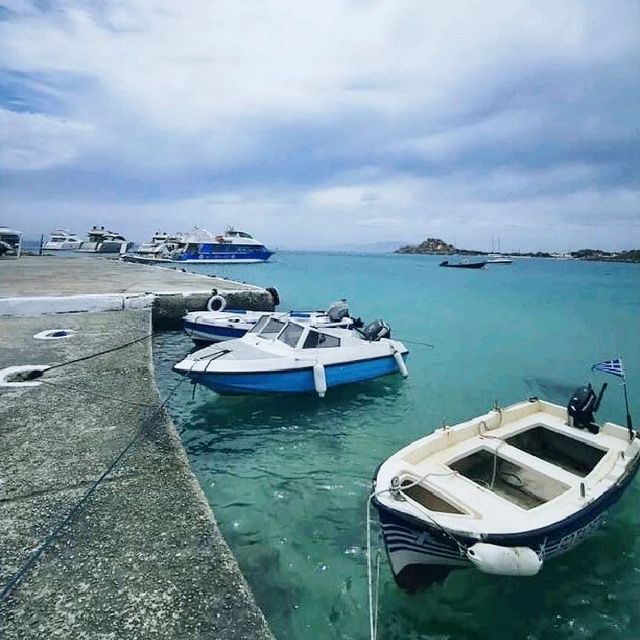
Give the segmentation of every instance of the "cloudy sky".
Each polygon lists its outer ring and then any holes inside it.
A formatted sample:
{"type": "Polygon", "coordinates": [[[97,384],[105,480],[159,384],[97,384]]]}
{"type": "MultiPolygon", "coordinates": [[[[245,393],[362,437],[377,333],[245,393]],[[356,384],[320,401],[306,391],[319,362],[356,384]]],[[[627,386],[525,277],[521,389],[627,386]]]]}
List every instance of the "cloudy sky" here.
{"type": "Polygon", "coordinates": [[[465,247],[490,248],[492,237],[500,237],[502,249],[632,248],[640,246],[640,4],[635,0],[526,1],[328,0],[10,0],[0,4],[0,221],[33,237],[60,225],[83,232],[94,223],[104,224],[140,241],[157,229],[176,230],[198,225],[218,232],[230,223],[246,229],[269,245],[294,248],[392,241],[418,241],[433,235],[465,247]]]}

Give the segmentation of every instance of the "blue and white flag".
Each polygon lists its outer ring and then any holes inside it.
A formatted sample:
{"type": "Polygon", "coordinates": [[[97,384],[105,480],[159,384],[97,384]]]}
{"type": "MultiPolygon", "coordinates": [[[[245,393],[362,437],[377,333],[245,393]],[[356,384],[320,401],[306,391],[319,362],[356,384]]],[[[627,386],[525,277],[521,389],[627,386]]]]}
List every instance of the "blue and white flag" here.
{"type": "Polygon", "coordinates": [[[593,365],[591,368],[592,371],[598,371],[611,374],[620,377],[624,379],[625,375],[623,364],[621,359],[617,357],[617,359],[601,362],[593,365]]]}

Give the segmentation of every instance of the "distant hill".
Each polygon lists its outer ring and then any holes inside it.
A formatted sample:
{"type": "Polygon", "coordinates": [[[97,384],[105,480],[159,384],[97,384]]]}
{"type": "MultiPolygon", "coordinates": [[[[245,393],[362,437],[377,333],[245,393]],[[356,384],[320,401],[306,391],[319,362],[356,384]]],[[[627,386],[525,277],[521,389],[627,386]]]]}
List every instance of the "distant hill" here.
{"type": "Polygon", "coordinates": [[[467,255],[484,255],[485,252],[473,250],[460,249],[438,238],[429,238],[417,245],[409,245],[403,246],[396,250],[396,253],[411,254],[446,255],[456,254],[467,255]]]}
{"type": "Polygon", "coordinates": [[[600,250],[588,249],[583,249],[577,251],[571,252],[571,256],[577,259],[592,261],[625,262],[640,263],[640,250],[630,250],[618,252],[608,252],[600,250]]]}

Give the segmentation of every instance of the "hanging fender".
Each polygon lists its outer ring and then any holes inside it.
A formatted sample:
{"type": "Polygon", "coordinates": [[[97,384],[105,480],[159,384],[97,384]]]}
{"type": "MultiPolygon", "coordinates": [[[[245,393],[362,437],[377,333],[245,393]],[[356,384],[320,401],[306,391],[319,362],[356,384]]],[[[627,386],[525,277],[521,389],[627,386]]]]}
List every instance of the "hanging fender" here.
{"type": "Polygon", "coordinates": [[[315,389],[318,394],[319,398],[324,398],[327,388],[325,370],[324,366],[320,363],[316,363],[313,367],[313,373],[315,389]]]}
{"type": "Polygon", "coordinates": [[[543,561],[535,551],[528,547],[507,547],[485,543],[477,543],[467,549],[467,557],[477,568],[486,573],[510,576],[532,576],[537,574],[542,567],[543,561]]]}
{"type": "Polygon", "coordinates": [[[398,351],[394,349],[393,356],[396,362],[399,371],[404,378],[408,377],[408,370],[402,354],[398,351]]]}

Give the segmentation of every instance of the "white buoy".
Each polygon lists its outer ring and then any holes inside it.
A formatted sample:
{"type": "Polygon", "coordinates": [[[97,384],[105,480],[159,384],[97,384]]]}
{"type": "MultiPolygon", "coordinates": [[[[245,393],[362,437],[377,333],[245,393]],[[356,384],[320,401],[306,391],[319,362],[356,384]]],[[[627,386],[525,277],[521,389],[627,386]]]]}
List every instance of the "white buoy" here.
{"type": "Polygon", "coordinates": [[[476,543],[467,550],[467,557],[477,568],[486,573],[508,576],[532,576],[537,574],[541,569],[543,562],[535,551],[528,547],[507,547],[485,543],[476,543]]]}
{"type": "Polygon", "coordinates": [[[316,363],[313,367],[313,372],[315,389],[318,394],[320,398],[324,398],[327,388],[325,370],[324,366],[320,363],[316,363]]]}
{"type": "Polygon", "coordinates": [[[408,377],[408,370],[401,353],[399,351],[395,350],[393,355],[397,365],[398,369],[403,377],[408,377]]]}

